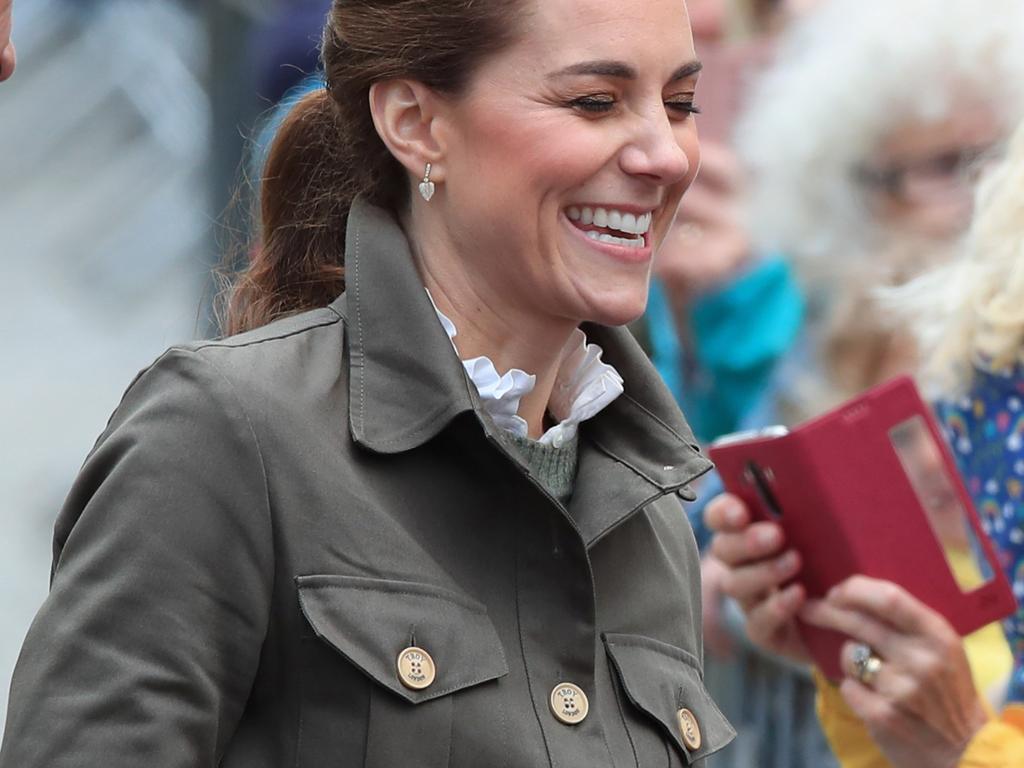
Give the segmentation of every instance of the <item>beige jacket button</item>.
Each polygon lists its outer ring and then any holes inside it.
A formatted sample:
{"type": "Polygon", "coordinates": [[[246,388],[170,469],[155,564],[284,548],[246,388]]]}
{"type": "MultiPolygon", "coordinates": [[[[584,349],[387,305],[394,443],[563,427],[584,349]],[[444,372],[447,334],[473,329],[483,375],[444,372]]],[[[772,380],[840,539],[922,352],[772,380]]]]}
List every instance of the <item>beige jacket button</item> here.
{"type": "Polygon", "coordinates": [[[414,646],[407,648],[400,653],[397,660],[397,670],[399,679],[404,686],[413,690],[422,690],[428,687],[434,682],[436,675],[435,663],[429,653],[422,649],[414,646]]]}
{"type": "Polygon", "coordinates": [[[571,725],[579,724],[587,717],[589,710],[589,703],[586,695],[579,687],[571,683],[564,682],[559,684],[551,691],[550,704],[552,712],[557,719],[564,724],[571,725]]]}
{"type": "Polygon", "coordinates": [[[684,742],[689,749],[695,751],[701,748],[702,740],[700,728],[695,716],[689,709],[683,708],[678,711],[677,717],[681,735],[684,742]]]}

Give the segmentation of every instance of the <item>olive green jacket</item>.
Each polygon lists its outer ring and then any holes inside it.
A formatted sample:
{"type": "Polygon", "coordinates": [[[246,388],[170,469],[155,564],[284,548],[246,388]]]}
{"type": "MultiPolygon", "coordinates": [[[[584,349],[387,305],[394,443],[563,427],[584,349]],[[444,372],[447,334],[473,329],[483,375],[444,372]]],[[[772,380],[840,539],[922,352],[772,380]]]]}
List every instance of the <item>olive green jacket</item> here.
{"type": "Polygon", "coordinates": [[[126,767],[342,768],[583,766],[587,768],[698,765],[734,735],[703,686],[698,554],[677,494],[710,466],[657,376],[626,331],[592,326],[585,329],[625,379],[626,392],[582,428],[576,489],[567,509],[549,496],[499,440],[422,288],[402,232],[389,214],[357,201],[349,220],[347,292],[332,304],[236,337],[171,349],[133,382],[82,470],[56,523],[51,591],[31,628],[15,671],[0,764],[1,768],[126,767]]]}

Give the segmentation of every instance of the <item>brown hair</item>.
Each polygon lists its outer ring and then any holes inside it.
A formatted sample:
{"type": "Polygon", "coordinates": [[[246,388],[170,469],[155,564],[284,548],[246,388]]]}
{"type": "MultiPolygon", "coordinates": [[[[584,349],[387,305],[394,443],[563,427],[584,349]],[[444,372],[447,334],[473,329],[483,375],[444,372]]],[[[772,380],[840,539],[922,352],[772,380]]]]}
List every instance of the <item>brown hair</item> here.
{"type": "Polygon", "coordinates": [[[459,94],[482,59],[512,42],[523,3],[511,0],[334,0],[325,26],[321,56],[327,87],[306,96],[288,114],[269,149],[261,180],[259,200],[260,237],[252,249],[249,264],[235,279],[226,296],[225,332],[231,334],[258,327],[280,317],[326,305],[344,290],[344,247],[348,212],[355,197],[362,194],[371,203],[396,209],[407,201],[409,186],[405,169],[394,159],[377,133],[370,113],[369,92],[373,83],[399,78],[413,79],[444,93],[459,94]]]}

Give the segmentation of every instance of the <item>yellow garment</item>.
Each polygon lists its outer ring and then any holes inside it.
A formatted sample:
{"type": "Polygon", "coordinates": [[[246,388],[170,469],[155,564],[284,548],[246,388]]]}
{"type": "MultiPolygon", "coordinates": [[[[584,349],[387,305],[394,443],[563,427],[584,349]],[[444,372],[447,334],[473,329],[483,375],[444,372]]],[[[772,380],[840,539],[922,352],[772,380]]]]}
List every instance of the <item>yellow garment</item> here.
{"type": "MultiPolygon", "coordinates": [[[[822,728],[842,768],[892,768],[871,739],[863,723],[848,707],[836,688],[815,669],[815,679],[818,691],[817,709],[822,728]]],[[[957,768],[1024,768],[1024,706],[1007,707],[1000,719],[993,719],[973,739],[957,768]]],[[[992,623],[964,638],[964,646],[976,687],[987,705],[989,693],[1004,685],[1012,669],[1012,656],[999,623],[992,623]]],[[[950,549],[947,555],[957,581],[962,584],[978,578],[976,566],[970,554],[950,549]]]]}
{"type": "MultiPolygon", "coordinates": [[[[986,701],[991,702],[993,690],[1001,692],[995,699],[1002,700],[1002,692],[1013,668],[1013,657],[1001,626],[994,622],[967,636],[964,640],[965,650],[970,666],[976,689],[986,701]]],[[[958,584],[972,583],[981,585],[981,577],[973,556],[969,551],[959,549],[947,548],[946,555],[958,584]]]]}
{"type": "MultiPolygon", "coordinates": [[[[842,768],[892,768],[890,764],[870,738],[864,725],[847,707],[837,689],[816,671],[815,676],[818,687],[818,711],[824,731],[842,768]]],[[[958,764],[958,768],[1021,768],[1024,764],[1024,705],[1009,705],[999,718],[990,720],[971,741],[958,764]]]]}
{"type": "Polygon", "coordinates": [[[816,668],[814,674],[817,689],[817,710],[822,729],[839,763],[842,768],[891,768],[890,764],[871,738],[864,724],[845,703],[837,687],[830,683],[816,668]]]}
{"type": "Polygon", "coordinates": [[[1010,705],[1003,712],[1000,718],[989,722],[973,739],[958,764],[958,768],[1019,768],[1024,765],[1024,705],[1010,705]]]}

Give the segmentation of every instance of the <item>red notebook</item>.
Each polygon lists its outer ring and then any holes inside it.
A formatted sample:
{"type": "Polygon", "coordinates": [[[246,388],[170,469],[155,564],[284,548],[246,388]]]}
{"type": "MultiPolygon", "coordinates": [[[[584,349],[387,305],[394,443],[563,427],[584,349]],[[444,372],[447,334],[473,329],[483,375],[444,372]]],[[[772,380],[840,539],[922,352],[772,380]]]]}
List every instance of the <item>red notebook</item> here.
{"type": "MultiPolygon", "coordinates": [[[[757,518],[777,521],[804,562],[798,578],[810,597],[823,597],[830,588],[857,573],[894,582],[943,615],[962,636],[1014,612],[1017,604],[933,416],[910,378],[903,377],[884,384],[788,433],[780,428],[723,438],[709,450],[727,490],[743,499],[757,518]],[[979,566],[973,576],[952,569],[945,552],[957,550],[973,555],[979,566]]],[[[840,678],[839,653],[844,637],[802,623],[801,633],[816,663],[829,678],[840,678]]]]}

